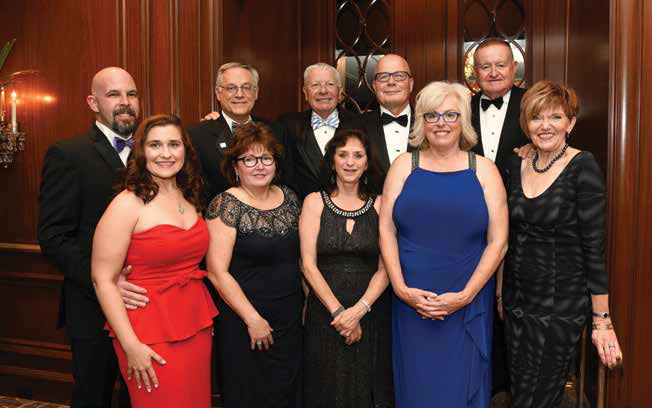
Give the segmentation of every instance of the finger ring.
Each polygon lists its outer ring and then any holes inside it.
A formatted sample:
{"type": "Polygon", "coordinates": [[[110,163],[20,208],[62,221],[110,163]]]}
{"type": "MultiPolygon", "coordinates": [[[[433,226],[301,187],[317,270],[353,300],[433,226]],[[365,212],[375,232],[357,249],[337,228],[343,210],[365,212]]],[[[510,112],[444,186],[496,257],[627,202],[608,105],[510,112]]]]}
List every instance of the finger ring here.
{"type": "Polygon", "coordinates": [[[262,341],[258,341],[255,343],[259,346],[262,345],[262,341]]]}
{"type": "Polygon", "coordinates": [[[609,344],[608,347],[611,348],[615,348],[615,345],[611,344],[609,344]]]}

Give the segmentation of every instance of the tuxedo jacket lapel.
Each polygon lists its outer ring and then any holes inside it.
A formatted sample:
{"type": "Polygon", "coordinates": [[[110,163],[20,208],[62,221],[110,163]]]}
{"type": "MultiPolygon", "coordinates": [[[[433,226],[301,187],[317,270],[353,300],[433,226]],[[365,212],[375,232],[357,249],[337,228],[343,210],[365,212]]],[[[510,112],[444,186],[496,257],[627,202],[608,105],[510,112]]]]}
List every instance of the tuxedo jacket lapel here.
{"type": "Polygon", "coordinates": [[[520,122],[519,124],[520,108],[521,94],[512,88],[505,118],[501,132],[499,143],[496,155],[496,164],[501,163],[503,158],[509,156],[512,148],[517,144],[518,136],[520,132],[520,122]]]}
{"type": "Polygon", "coordinates": [[[301,157],[307,169],[311,172],[314,177],[318,180],[320,176],[320,164],[323,157],[322,153],[313,131],[311,124],[311,114],[313,112],[309,110],[305,112],[302,120],[297,122],[297,134],[301,135],[296,147],[298,153],[301,157]]]}
{"type": "Polygon", "coordinates": [[[484,156],[484,153],[482,141],[480,118],[479,114],[481,93],[477,93],[479,94],[474,95],[471,101],[471,106],[472,116],[471,114],[472,125],[476,132],[478,137],[477,143],[472,150],[476,153],[484,156]]]}
{"type": "Polygon", "coordinates": [[[383,172],[386,173],[390,165],[384,131],[382,123],[380,110],[371,113],[374,115],[373,120],[368,121],[368,127],[367,132],[368,136],[373,137],[372,135],[375,135],[375,144],[377,151],[377,158],[383,172]]]}
{"type": "Polygon", "coordinates": [[[114,148],[109,142],[106,136],[95,126],[94,127],[95,135],[93,136],[94,142],[94,146],[97,152],[111,169],[115,171],[124,168],[125,166],[117,152],[114,148]]]}

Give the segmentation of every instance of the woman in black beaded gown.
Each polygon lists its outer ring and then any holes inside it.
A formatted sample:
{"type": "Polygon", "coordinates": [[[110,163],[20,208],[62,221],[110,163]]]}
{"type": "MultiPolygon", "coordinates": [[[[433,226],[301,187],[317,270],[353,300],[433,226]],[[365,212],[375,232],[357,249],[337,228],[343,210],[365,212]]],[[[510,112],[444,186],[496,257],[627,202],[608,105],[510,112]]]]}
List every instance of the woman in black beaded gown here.
{"type": "Polygon", "coordinates": [[[382,408],[394,406],[391,364],[391,307],[387,277],[379,257],[378,215],[382,196],[377,196],[380,174],[366,135],[361,130],[339,130],[327,145],[322,167],[323,191],[310,194],[305,199],[300,221],[301,255],[304,275],[311,288],[307,300],[304,329],[304,407],[309,408],[382,408]]]}
{"type": "Polygon", "coordinates": [[[521,126],[534,145],[536,155],[531,159],[514,158],[508,169],[506,179],[510,220],[509,250],[505,262],[501,304],[500,273],[497,291],[499,309],[504,316],[513,408],[558,407],[562,399],[563,389],[583,329],[592,310],[593,318],[592,339],[603,363],[611,368],[621,363],[622,353],[609,315],[608,294],[608,279],[605,262],[605,233],[606,197],[604,181],[598,165],[592,154],[568,146],[568,137],[575,123],[578,108],[576,95],[573,90],[549,81],[541,81],[527,91],[521,102],[521,126]]]}
{"type": "Polygon", "coordinates": [[[221,169],[232,187],[215,197],[208,207],[206,216],[211,238],[207,258],[208,276],[220,295],[220,324],[215,333],[219,337],[221,364],[219,372],[222,382],[222,395],[225,408],[302,408],[300,383],[302,347],[302,330],[301,323],[303,300],[299,262],[298,218],[300,209],[297,197],[288,187],[275,185],[279,175],[277,163],[282,155],[282,149],[269,129],[262,124],[240,126],[234,134],[233,144],[226,150],[221,169]]]}

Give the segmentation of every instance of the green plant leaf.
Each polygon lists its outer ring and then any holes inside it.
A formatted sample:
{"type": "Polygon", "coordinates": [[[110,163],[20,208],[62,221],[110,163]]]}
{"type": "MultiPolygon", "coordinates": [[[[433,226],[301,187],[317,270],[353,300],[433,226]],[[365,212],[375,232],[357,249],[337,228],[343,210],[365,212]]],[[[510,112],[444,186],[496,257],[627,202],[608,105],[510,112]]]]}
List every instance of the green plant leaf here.
{"type": "Polygon", "coordinates": [[[10,40],[3,46],[2,50],[0,50],[0,70],[2,70],[3,65],[11,50],[16,40],[15,37],[14,39],[10,40]]]}

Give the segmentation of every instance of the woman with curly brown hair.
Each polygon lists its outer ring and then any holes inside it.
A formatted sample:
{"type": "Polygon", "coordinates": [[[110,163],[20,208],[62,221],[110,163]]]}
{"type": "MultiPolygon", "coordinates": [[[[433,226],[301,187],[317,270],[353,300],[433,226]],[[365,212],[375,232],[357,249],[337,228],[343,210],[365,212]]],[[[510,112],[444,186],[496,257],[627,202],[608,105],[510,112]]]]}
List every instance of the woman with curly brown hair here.
{"type": "Polygon", "coordinates": [[[135,133],[135,141],[122,190],[109,205],[95,231],[92,262],[92,275],[98,299],[107,318],[107,328],[112,336],[122,375],[126,378],[132,405],[136,407],[210,407],[210,361],[213,318],[217,311],[205,286],[201,280],[206,274],[198,267],[209,246],[208,229],[201,216],[200,200],[202,183],[199,173],[197,156],[177,116],[155,115],[144,120],[135,133]],[[126,310],[116,282],[124,265],[132,265],[129,281],[147,289],[149,300],[147,307],[134,310],[126,310]]]}

